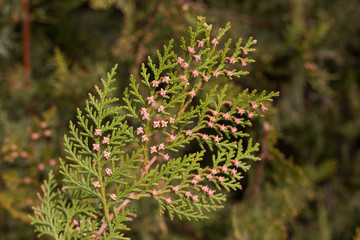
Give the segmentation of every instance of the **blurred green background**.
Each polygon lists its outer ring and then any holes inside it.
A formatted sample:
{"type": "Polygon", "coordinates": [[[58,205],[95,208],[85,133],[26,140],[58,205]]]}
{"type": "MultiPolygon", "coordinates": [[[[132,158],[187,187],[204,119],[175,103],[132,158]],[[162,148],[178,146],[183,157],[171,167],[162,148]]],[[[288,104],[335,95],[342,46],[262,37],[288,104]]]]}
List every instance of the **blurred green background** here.
{"type": "Polygon", "coordinates": [[[127,234],[134,239],[240,239],[360,239],[360,21],[360,1],[354,0],[226,0],[68,0],[0,0],[0,240],[37,239],[26,216],[32,213],[31,206],[37,203],[36,194],[49,169],[57,169],[56,159],[62,155],[62,138],[67,129],[69,120],[75,119],[76,107],[84,105],[87,94],[114,64],[118,63],[118,93],[119,97],[128,83],[130,73],[138,76],[139,66],[172,38],[178,43],[179,36],[186,35],[188,26],[196,24],[196,16],[205,16],[215,30],[231,21],[230,37],[235,38],[253,36],[258,41],[257,50],[252,56],[257,61],[249,67],[250,75],[232,82],[234,89],[246,88],[281,92],[270,111],[250,129],[256,141],[262,143],[260,155],[263,160],[253,165],[243,184],[243,191],[230,194],[224,210],[209,214],[211,219],[201,222],[171,221],[165,216],[159,216],[153,202],[141,201],[137,204],[139,215],[130,225],[133,230],[127,234]]]}

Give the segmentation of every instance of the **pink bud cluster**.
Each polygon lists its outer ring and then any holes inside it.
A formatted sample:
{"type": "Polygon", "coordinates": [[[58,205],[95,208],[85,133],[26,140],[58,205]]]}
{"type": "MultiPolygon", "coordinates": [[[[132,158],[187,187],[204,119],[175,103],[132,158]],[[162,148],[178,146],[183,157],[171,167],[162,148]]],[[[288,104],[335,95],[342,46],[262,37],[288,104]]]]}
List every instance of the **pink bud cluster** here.
{"type": "MultiPolygon", "coordinates": [[[[169,197],[165,198],[164,200],[166,204],[170,204],[172,201],[173,200],[169,197]]],[[[154,188],[151,192],[152,196],[154,197],[158,196],[158,190],[157,192],[154,188]]]]}
{"type": "MultiPolygon", "coordinates": [[[[252,101],[249,101],[250,107],[254,110],[256,110],[259,106],[260,104],[260,108],[263,113],[265,111],[269,109],[262,103],[259,103],[259,104],[252,101]]],[[[254,113],[248,110],[246,110],[242,108],[236,107],[237,113],[241,116],[246,113],[249,118],[250,118],[254,117],[254,113]]]]}
{"type": "Polygon", "coordinates": [[[198,45],[196,45],[200,48],[203,48],[204,47],[204,43],[206,42],[198,40],[197,41],[198,45]]]}
{"type": "Polygon", "coordinates": [[[170,78],[169,76],[165,76],[164,78],[163,76],[162,82],[168,84],[169,84],[170,78]]]}
{"type": "Polygon", "coordinates": [[[164,97],[166,96],[166,91],[162,88],[161,87],[160,94],[163,98],[164,97]]]}
{"type": "MultiPolygon", "coordinates": [[[[207,110],[212,114],[210,115],[205,115],[205,117],[209,120],[205,121],[206,125],[211,128],[216,126],[221,132],[225,132],[228,128],[234,135],[237,131],[237,128],[233,126],[229,125],[220,124],[216,123],[218,120],[223,120],[227,121],[233,119],[236,124],[240,124],[241,123],[241,119],[237,118],[236,117],[231,115],[230,112],[223,113],[223,112],[218,113],[216,110],[211,109],[207,110]]],[[[198,133],[197,135],[201,137],[203,141],[208,141],[209,139],[213,139],[215,143],[219,143],[221,139],[222,138],[218,135],[210,135],[202,133],[198,133]]],[[[185,134],[188,136],[192,135],[191,134],[191,130],[185,130],[185,134]]],[[[228,102],[229,105],[232,105],[232,102],[228,102]]]]}
{"type": "MultiPolygon", "coordinates": [[[[165,119],[159,120],[154,120],[152,123],[152,125],[154,129],[159,128],[167,128],[168,126],[168,124],[173,124],[175,123],[175,119],[171,117],[169,117],[166,121],[165,119]]],[[[148,141],[149,140],[146,134],[144,134],[144,130],[143,127],[138,127],[136,130],[136,134],[138,135],[142,134],[141,139],[142,142],[148,141]]],[[[160,146],[152,146],[150,149],[150,153],[153,154],[158,152],[158,150],[163,150],[165,149],[165,145],[166,144],[162,143],[158,145],[160,146]]],[[[175,136],[171,134],[172,135],[168,134],[168,141],[172,142],[175,141],[175,136]]],[[[146,108],[142,108],[142,110],[140,112],[141,115],[145,115],[148,114],[146,108]]],[[[167,154],[163,154],[161,153],[165,161],[169,160],[169,155],[167,154]]],[[[158,108],[161,112],[163,110],[162,106],[161,106],[158,108]]]]}
{"type": "Polygon", "coordinates": [[[108,168],[106,168],[105,171],[108,176],[112,176],[112,169],[108,168]]]}
{"type": "Polygon", "coordinates": [[[138,127],[136,130],[136,134],[138,135],[142,134],[144,135],[141,136],[141,142],[144,142],[149,140],[146,134],[143,134],[144,132],[143,128],[142,127],[138,127]]]}
{"type": "Polygon", "coordinates": [[[219,76],[219,72],[217,71],[213,71],[212,73],[213,77],[217,78],[219,76]]]}
{"type": "MultiPolygon", "coordinates": [[[[227,179],[223,176],[217,176],[218,173],[228,174],[234,176],[234,177],[238,175],[238,173],[237,169],[240,165],[240,162],[237,160],[233,160],[231,159],[226,161],[226,163],[222,166],[217,166],[216,168],[203,170],[202,173],[190,176],[188,181],[192,184],[196,186],[199,183],[206,179],[209,181],[215,180],[216,181],[220,184],[224,184],[226,180],[227,179]],[[236,168],[231,168],[230,166],[234,166],[236,168]],[[201,177],[205,175],[205,178],[201,177]]],[[[201,184],[203,185],[199,185],[198,189],[202,191],[208,195],[210,197],[214,194],[213,190],[212,190],[207,186],[209,185],[201,184]]],[[[185,196],[189,198],[190,197],[192,196],[190,192],[185,192],[185,196]]]]}
{"type": "Polygon", "coordinates": [[[243,47],[241,47],[241,49],[244,55],[247,55],[248,53],[248,51],[243,47]]]}
{"type": "Polygon", "coordinates": [[[212,45],[216,46],[217,45],[218,45],[219,42],[218,42],[216,38],[215,38],[211,41],[212,45]]]}
{"type": "Polygon", "coordinates": [[[158,128],[162,127],[163,128],[167,127],[169,121],[161,120],[156,120],[158,121],[153,121],[153,128],[158,128]]]}
{"type": "MultiPolygon", "coordinates": [[[[94,135],[97,136],[102,136],[102,129],[95,129],[94,135]]],[[[102,144],[108,144],[109,146],[110,142],[110,138],[104,137],[103,136],[102,144]]],[[[100,144],[95,144],[97,143],[93,144],[93,150],[98,151],[100,150],[100,144]]],[[[109,159],[111,154],[110,152],[104,151],[104,158],[109,159]]],[[[97,162],[95,158],[92,162],[96,164],[97,162]]]]}
{"type": "MultiPolygon", "coordinates": [[[[149,190],[152,196],[162,200],[167,204],[171,204],[173,199],[169,197],[159,196],[163,193],[173,192],[173,194],[179,195],[184,194],[185,197],[190,198],[195,202],[199,200],[199,195],[193,195],[191,191],[186,189],[190,184],[195,185],[191,187],[206,196],[210,197],[214,195],[214,190],[204,183],[208,181],[224,184],[229,181],[227,177],[233,177],[238,178],[239,174],[237,169],[240,165],[239,161],[230,159],[225,162],[223,166],[217,166],[212,169],[202,169],[200,173],[189,175],[187,182],[187,186],[172,186],[164,191],[155,189],[149,190]]],[[[232,102],[222,102],[230,106],[230,110],[222,112],[218,112],[212,109],[209,110],[211,114],[207,115],[204,121],[208,127],[215,127],[220,130],[219,135],[209,135],[205,133],[200,133],[194,130],[189,129],[181,131],[187,136],[198,136],[204,141],[212,141],[219,144],[223,136],[221,132],[229,132],[236,134],[238,130],[237,125],[244,123],[242,118],[237,115],[239,113],[241,117],[244,113],[251,119],[254,115],[253,110],[260,108],[264,112],[267,108],[261,103],[249,101],[250,106],[243,107],[246,109],[236,107],[234,108],[232,102]]],[[[210,77],[218,78],[221,75],[231,78],[239,73],[235,69],[230,70],[219,67],[213,70],[200,72],[196,69],[189,69],[188,59],[198,62],[201,61],[201,51],[198,53],[195,45],[186,47],[187,53],[187,60],[178,57],[176,62],[182,69],[185,73],[174,79],[185,83],[185,87],[189,85],[189,80],[196,78],[196,80],[203,80],[208,83],[210,77]]],[[[150,147],[150,154],[156,154],[153,159],[160,155],[165,161],[169,161],[169,155],[164,153],[165,148],[165,144],[172,144],[177,138],[175,130],[170,132],[161,132],[167,136],[167,140],[159,144],[150,147]]],[[[169,84],[170,78],[166,76],[156,81],[151,82],[152,87],[158,88],[155,97],[160,95],[164,98],[168,98],[167,95],[170,88],[162,88],[161,83],[169,84]]],[[[170,119],[161,119],[157,118],[149,124],[152,129],[167,128],[169,123],[173,125],[174,121],[170,116],[170,119]]],[[[245,66],[249,60],[234,55],[225,59],[232,65],[238,62],[245,66]]],[[[149,141],[142,127],[138,127],[136,131],[137,135],[141,135],[141,142],[149,141]]],[[[140,113],[144,121],[149,119],[148,108],[142,108],[140,113]]],[[[199,88],[195,88],[187,92],[189,101],[195,96],[199,88]]],[[[216,47],[219,43],[216,37],[206,44],[216,47]]],[[[152,105],[153,109],[159,113],[164,112],[164,107],[152,105]]],[[[202,49],[205,45],[205,41],[197,40],[197,47],[202,49]]],[[[150,96],[146,100],[148,104],[154,103],[154,96],[150,96]]],[[[247,55],[248,51],[242,47],[241,50],[243,55],[247,55]]]]}
{"type": "Polygon", "coordinates": [[[96,188],[100,188],[101,186],[99,182],[100,181],[95,181],[94,183],[93,181],[93,186],[96,188]]]}
{"type": "Polygon", "coordinates": [[[155,80],[151,82],[153,88],[154,87],[158,87],[159,85],[159,81],[155,81],[155,80]]]}
{"type": "MultiPolygon", "coordinates": [[[[83,222],[83,220],[72,219],[72,223],[75,227],[75,231],[78,232],[82,231],[82,236],[85,237],[93,231],[93,230],[97,230],[99,228],[96,226],[95,225],[94,229],[90,226],[88,224],[91,224],[91,219],[88,219],[87,224],[83,222]]],[[[93,234],[89,237],[91,237],[91,239],[95,239],[97,235],[93,234]]],[[[93,216],[94,219],[97,219],[97,215],[93,216]]],[[[107,235],[109,234],[105,231],[104,233],[107,235]]]]}
{"type": "Polygon", "coordinates": [[[181,75],[180,78],[181,81],[184,82],[188,82],[188,80],[186,76],[187,75],[181,75]]]}
{"type": "Polygon", "coordinates": [[[112,193],[111,192],[110,197],[114,202],[115,200],[116,202],[117,198],[116,194],[112,193]]]}
{"type": "Polygon", "coordinates": [[[167,154],[161,154],[165,161],[169,161],[170,157],[169,154],[165,153],[167,154]]]}
{"type": "Polygon", "coordinates": [[[147,103],[150,104],[154,103],[155,99],[154,101],[154,96],[149,96],[151,97],[147,97],[147,103]]]}
{"type": "Polygon", "coordinates": [[[94,135],[97,136],[102,136],[102,129],[95,129],[95,131],[94,135]]]}
{"type": "Polygon", "coordinates": [[[157,108],[158,113],[164,112],[165,108],[161,105],[157,108]]]}
{"type": "Polygon", "coordinates": [[[194,47],[192,47],[188,46],[187,49],[190,55],[191,54],[195,54],[195,52],[194,47]]]}
{"type": "MultiPolygon", "coordinates": [[[[158,85],[162,82],[163,83],[169,84],[170,78],[169,76],[165,76],[163,77],[158,81],[154,80],[151,82],[151,86],[155,88],[158,87],[160,86],[158,85]]],[[[161,93],[160,93],[163,97],[164,93],[163,94],[164,90],[162,89],[161,88],[161,93]]],[[[153,99],[152,100],[150,96],[148,99],[147,97],[148,102],[150,99],[150,103],[151,103],[153,99]]]]}
{"type": "Polygon", "coordinates": [[[182,68],[187,69],[189,66],[190,65],[186,62],[183,62],[181,65],[182,68]]]}
{"type": "MultiPolygon", "coordinates": [[[[236,70],[230,70],[218,68],[213,70],[206,74],[198,71],[197,69],[191,70],[190,71],[191,76],[194,78],[201,76],[204,82],[208,82],[210,77],[209,74],[211,74],[213,78],[217,78],[222,74],[226,75],[230,79],[236,74],[236,70]]],[[[248,60],[243,58],[236,55],[226,58],[226,62],[228,62],[233,66],[237,61],[241,62],[242,66],[246,66],[248,61],[248,60]]],[[[196,52],[194,44],[193,46],[187,46],[187,51],[191,58],[197,62],[201,60],[201,54],[196,52]]],[[[188,69],[189,65],[182,57],[178,57],[176,63],[184,69],[188,69]]],[[[212,39],[208,45],[210,44],[215,47],[219,44],[220,39],[217,37],[212,39]]],[[[205,48],[205,40],[196,40],[198,48],[205,48]]],[[[181,75],[180,78],[181,81],[186,83],[185,87],[189,85],[189,83],[186,75],[181,75]]],[[[239,47],[243,55],[247,55],[249,53],[245,47],[239,47]]],[[[195,95],[195,91],[193,90],[189,92],[189,95],[192,99],[195,95]]],[[[252,117],[253,115],[250,111],[248,116],[252,117]]],[[[236,124],[240,124],[240,120],[236,120],[236,124]]],[[[210,128],[213,124],[209,123],[208,122],[210,128]]],[[[233,127],[232,131],[235,132],[235,130],[233,127]]]]}
{"type": "MultiPolygon", "coordinates": [[[[195,186],[194,189],[201,191],[209,197],[212,197],[214,194],[214,190],[209,187],[208,185],[204,184],[198,184],[206,179],[209,181],[216,181],[220,184],[224,184],[226,182],[226,178],[223,176],[217,176],[218,173],[228,174],[234,176],[238,175],[237,169],[240,165],[240,161],[230,159],[222,166],[218,166],[213,169],[204,169],[201,173],[193,175],[189,175],[189,182],[195,186]],[[236,168],[231,168],[228,166],[233,166],[236,168]]],[[[169,188],[172,192],[178,195],[182,195],[187,198],[191,198],[193,202],[197,202],[199,199],[199,195],[193,195],[190,190],[182,190],[182,186],[179,185],[173,186],[170,185],[169,188]]],[[[170,204],[173,200],[172,198],[168,197],[160,197],[166,204],[170,204]]],[[[153,197],[159,196],[159,191],[153,188],[150,192],[153,197]]]]}
{"type": "MultiPolygon", "coordinates": [[[[218,113],[218,112],[212,109],[207,110],[212,114],[204,116],[208,119],[203,121],[211,128],[215,126],[222,132],[230,131],[231,133],[236,134],[238,130],[236,126],[244,123],[242,118],[235,116],[233,111],[237,111],[235,114],[242,116],[246,113],[249,118],[253,118],[255,114],[252,111],[237,107],[233,108],[233,101],[224,101],[221,105],[227,105],[232,108],[227,112],[222,112],[218,113]],[[226,121],[222,124],[216,123],[220,120],[226,121]],[[229,124],[230,121],[234,124],[229,124]]],[[[256,110],[260,106],[261,111],[266,111],[267,109],[263,103],[257,103],[252,101],[248,101],[251,109],[256,110]]],[[[207,141],[211,137],[215,142],[219,142],[221,140],[219,136],[209,136],[206,134],[199,134],[203,141],[207,141]]]]}
{"type": "Polygon", "coordinates": [[[142,118],[142,120],[150,120],[149,116],[151,115],[147,112],[147,108],[143,107],[142,106],[140,113],[140,115],[144,116],[142,118]]]}
{"type": "MultiPolygon", "coordinates": [[[[95,129],[94,135],[97,136],[102,136],[102,129],[95,129]]],[[[105,144],[110,144],[110,138],[104,137],[103,138],[102,143],[105,144]]],[[[93,144],[93,149],[97,151],[100,149],[100,145],[98,144],[93,144]]]]}
{"type": "MultiPolygon", "coordinates": [[[[157,147],[156,145],[151,147],[150,148],[150,153],[152,154],[162,150],[165,150],[165,145],[164,143],[160,143],[157,147]]],[[[168,157],[170,156],[167,154],[164,155],[163,153],[163,156],[165,160],[166,160],[170,159],[168,157]]]]}
{"type": "Polygon", "coordinates": [[[194,58],[196,62],[200,61],[201,59],[201,55],[194,55],[194,58]]]}
{"type": "MultiPolygon", "coordinates": [[[[231,79],[234,74],[234,70],[218,69],[210,72],[214,78],[218,78],[220,74],[224,74],[231,79]]],[[[196,54],[195,47],[189,46],[188,45],[187,50],[191,57],[197,62],[201,60],[201,54],[196,54]]],[[[239,60],[243,66],[247,66],[247,61],[240,57],[227,57],[227,61],[229,61],[229,63],[233,65],[239,60]]],[[[196,70],[192,70],[192,77],[197,78],[200,74],[205,82],[208,82],[210,76],[206,76],[204,73],[200,73],[195,69],[196,70]]],[[[186,69],[190,66],[189,65],[183,58],[179,57],[177,59],[177,64],[179,64],[182,68],[186,69]]],[[[204,48],[205,44],[205,41],[199,40],[197,40],[197,47],[200,48],[204,48]]],[[[211,45],[215,47],[219,44],[218,39],[214,37],[211,41],[211,45]]],[[[188,82],[188,81],[185,75],[181,76],[180,77],[181,81],[184,82],[188,82]]],[[[244,55],[245,55],[249,54],[245,48],[241,47],[241,49],[244,55]]]]}
{"type": "Polygon", "coordinates": [[[230,64],[234,65],[237,61],[238,60],[240,60],[242,66],[246,66],[247,64],[247,63],[246,59],[244,59],[240,57],[235,58],[231,57],[232,58],[227,58],[227,60],[228,60],[230,64]]]}

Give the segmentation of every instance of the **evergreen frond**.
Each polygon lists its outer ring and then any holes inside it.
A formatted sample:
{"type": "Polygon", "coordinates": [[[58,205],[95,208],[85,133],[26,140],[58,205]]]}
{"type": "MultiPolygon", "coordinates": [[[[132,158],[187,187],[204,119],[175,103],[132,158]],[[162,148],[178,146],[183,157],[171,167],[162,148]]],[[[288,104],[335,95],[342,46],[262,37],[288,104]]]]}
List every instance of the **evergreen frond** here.
{"type": "MultiPolygon", "coordinates": [[[[60,172],[63,177],[64,191],[56,190],[56,183],[51,172],[42,190],[44,194],[39,196],[44,205],[34,208],[37,214],[31,218],[39,235],[48,235],[58,239],[113,239],[127,239],[123,232],[129,230],[125,223],[136,214],[130,202],[143,198],[154,198],[158,203],[160,214],[167,212],[171,220],[176,217],[192,220],[200,220],[208,218],[208,212],[221,209],[226,198],[222,192],[241,189],[240,181],[243,173],[249,169],[248,160],[259,160],[255,153],[259,150],[259,145],[254,143],[244,128],[251,125],[252,118],[261,115],[260,111],[266,111],[265,104],[278,94],[245,90],[232,99],[227,95],[229,86],[214,86],[208,92],[204,92],[204,85],[219,77],[234,78],[248,73],[231,66],[238,61],[252,62],[251,58],[243,58],[244,52],[239,39],[231,57],[232,47],[232,40],[228,38],[222,46],[217,46],[229,29],[229,23],[214,38],[210,38],[212,26],[207,24],[200,16],[195,29],[189,28],[190,42],[181,37],[180,46],[184,52],[177,55],[172,51],[174,40],[170,40],[163,48],[162,52],[156,50],[156,60],[149,57],[147,64],[141,64],[140,82],[130,75],[130,83],[123,96],[124,106],[118,106],[119,99],[113,95],[116,90],[114,86],[117,65],[107,75],[107,79],[101,79],[101,86],[95,86],[95,94],[90,94],[84,110],[77,109],[77,124],[70,122],[68,135],[64,137],[65,160],[60,160],[60,172]],[[189,154],[184,154],[183,149],[197,141],[201,149],[189,154]],[[207,156],[212,156],[212,164],[204,166],[207,156]]],[[[245,47],[248,51],[254,42],[250,40],[245,47]]]]}

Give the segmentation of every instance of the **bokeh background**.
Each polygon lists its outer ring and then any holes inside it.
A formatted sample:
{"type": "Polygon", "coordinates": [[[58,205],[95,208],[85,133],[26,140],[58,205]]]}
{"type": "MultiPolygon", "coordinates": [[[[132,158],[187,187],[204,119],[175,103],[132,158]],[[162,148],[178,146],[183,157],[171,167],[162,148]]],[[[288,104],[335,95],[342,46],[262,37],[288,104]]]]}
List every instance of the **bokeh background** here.
{"type": "Polygon", "coordinates": [[[229,21],[233,25],[228,35],[234,39],[253,37],[257,39],[257,51],[251,55],[257,61],[249,67],[250,75],[233,81],[234,90],[245,88],[280,92],[280,97],[276,98],[270,111],[250,129],[256,141],[262,144],[260,154],[262,161],[254,164],[243,182],[243,191],[231,193],[223,210],[210,214],[210,220],[200,222],[170,221],[167,216],[158,216],[156,206],[150,200],[138,203],[139,215],[130,225],[133,230],[127,234],[134,239],[194,239],[198,240],[229,239],[360,239],[360,16],[360,0],[226,0],[19,0],[0,0],[0,240],[37,239],[27,217],[32,212],[31,206],[35,204],[41,183],[51,169],[57,170],[57,158],[64,155],[62,148],[62,139],[68,128],[68,120],[75,119],[76,107],[83,107],[88,91],[118,62],[118,96],[120,97],[129,79],[129,73],[139,77],[139,66],[172,38],[178,43],[180,36],[186,35],[188,26],[195,24],[197,16],[205,16],[215,29],[222,27],[229,21]]]}

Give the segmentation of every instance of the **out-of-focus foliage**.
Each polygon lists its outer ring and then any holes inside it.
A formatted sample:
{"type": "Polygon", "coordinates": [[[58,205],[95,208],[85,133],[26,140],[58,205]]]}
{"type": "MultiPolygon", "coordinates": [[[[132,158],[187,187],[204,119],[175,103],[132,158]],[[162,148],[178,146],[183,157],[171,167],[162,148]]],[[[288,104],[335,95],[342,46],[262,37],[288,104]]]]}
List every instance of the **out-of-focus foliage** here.
{"type": "MultiPolygon", "coordinates": [[[[118,79],[122,79],[119,96],[127,83],[129,73],[137,74],[138,65],[171,38],[176,39],[186,31],[186,26],[194,24],[197,15],[203,15],[218,28],[231,20],[233,38],[253,36],[258,40],[256,63],[251,66],[251,75],[234,82],[233,91],[241,90],[245,87],[280,91],[281,95],[275,104],[277,111],[266,117],[273,130],[273,141],[268,143],[268,153],[264,159],[263,174],[258,174],[261,164],[255,165],[244,195],[233,196],[224,210],[218,213],[219,220],[188,224],[168,223],[166,217],[156,217],[148,203],[138,204],[145,212],[133,221],[135,239],[239,239],[239,235],[251,239],[271,237],[268,229],[284,239],[357,239],[359,235],[360,209],[360,147],[360,103],[359,99],[360,59],[360,2],[355,0],[291,0],[256,1],[178,0],[88,0],[31,0],[31,36],[32,86],[26,87],[22,64],[21,1],[0,1],[0,140],[1,147],[0,164],[0,198],[13,204],[11,208],[1,205],[0,217],[10,221],[1,221],[0,230],[4,239],[30,239],[34,236],[26,220],[18,221],[31,210],[25,201],[36,194],[33,185],[22,183],[27,176],[32,177],[33,182],[42,180],[42,173],[37,180],[35,174],[40,163],[44,163],[46,172],[49,167],[48,160],[60,156],[61,139],[70,119],[75,117],[74,105],[84,104],[86,94],[103,73],[108,71],[115,63],[119,63],[118,79]],[[44,132],[40,125],[44,120],[53,134],[47,138],[41,137],[32,148],[31,132],[44,132]],[[29,158],[11,156],[15,151],[21,154],[22,150],[34,154],[36,163],[32,164],[29,158]],[[15,192],[9,181],[18,183],[15,192]],[[46,120],[47,112],[51,112],[52,120],[46,120]],[[16,145],[19,150],[13,151],[11,145],[16,145]],[[252,188],[259,188],[254,194],[252,188]]],[[[252,128],[261,139],[263,134],[259,123],[252,128]]]]}
{"type": "Polygon", "coordinates": [[[231,217],[233,229],[232,239],[288,239],[290,234],[289,231],[289,226],[297,225],[295,219],[303,211],[306,206],[308,201],[312,199],[313,195],[313,187],[305,173],[299,166],[294,166],[292,159],[287,159],[276,149],[271,146],[267,150],[267,155],[265,160],[271,169],[265,169],[264,178],[261,189],[249,193],[244,200],[232,206],[231,217]]]}

